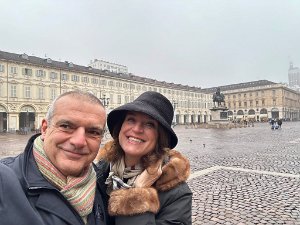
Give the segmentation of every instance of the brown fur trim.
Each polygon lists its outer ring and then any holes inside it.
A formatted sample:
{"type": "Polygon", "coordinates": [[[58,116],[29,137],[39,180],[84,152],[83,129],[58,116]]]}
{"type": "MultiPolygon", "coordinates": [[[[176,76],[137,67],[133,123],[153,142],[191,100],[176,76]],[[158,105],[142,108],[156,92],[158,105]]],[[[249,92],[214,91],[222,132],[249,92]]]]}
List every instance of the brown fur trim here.
{"type": "Polygon", "coordinates": [[[159,209],[160,205],[157,192],[154,188],[131,188],[127,189],[122,189],[113,191],[110,196],[108,208],[109,214],[112,216],[128,215],[132,215],[139,214],[147,212],[157,213],[159,209]]]}
{"type": "Polygon", "coordinates": [[[108,142],[99,150],[97,155],[94,161],[96,163],[100,161],[102,159],[103,159],[110,162],[113,161],[113,160],[115,156],[114,141],[110,141],[108,142]]]}
{"type": "Polygon", "coordinates": [[[158,190],[163,191],[169,190],[176,186],[180,183],[186,181],[190,174],[190,164],[188,159],[181,154],[175,150],[170,150],[169,152],[170,160],[162,169],[163,171],[161,177],[156,181],[155,186],[158,190]]]}

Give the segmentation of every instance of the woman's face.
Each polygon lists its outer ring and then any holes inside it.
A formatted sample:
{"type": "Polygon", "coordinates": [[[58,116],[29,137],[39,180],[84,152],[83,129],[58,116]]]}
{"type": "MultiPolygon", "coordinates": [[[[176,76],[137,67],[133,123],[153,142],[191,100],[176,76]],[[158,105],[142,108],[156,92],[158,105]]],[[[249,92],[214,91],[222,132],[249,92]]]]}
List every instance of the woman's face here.
{"type": "Polygon", "coordinates": [[[141,157],[154,150],[157,142],[158,136],[158,122],[149,116],[143,113],[135,112],[128,112],[121,127],[119,135],[119,142],[121,146],[125,153],[125,162],[126,166],[132,166],[138,164],[141,158],[141,157]]]}

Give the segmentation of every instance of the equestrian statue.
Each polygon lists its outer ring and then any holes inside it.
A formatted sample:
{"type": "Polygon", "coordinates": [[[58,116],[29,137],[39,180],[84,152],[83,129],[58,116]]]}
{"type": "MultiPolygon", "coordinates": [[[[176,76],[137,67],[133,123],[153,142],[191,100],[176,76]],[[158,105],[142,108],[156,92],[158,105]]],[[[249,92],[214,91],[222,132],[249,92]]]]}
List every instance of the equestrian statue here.
{"type": "Polygon", "coordinates": [[[220,88],[218,86],[216,93],[213,94],[213,97],[214,107],[216,107],[215,101],[216,102],[218,103],[217,106],[218,107],[222,106],[225,107],[225,98],[224,94],[220,92],[220,88]],[[223,101],[223,106],[222,104],[223,101]]]}

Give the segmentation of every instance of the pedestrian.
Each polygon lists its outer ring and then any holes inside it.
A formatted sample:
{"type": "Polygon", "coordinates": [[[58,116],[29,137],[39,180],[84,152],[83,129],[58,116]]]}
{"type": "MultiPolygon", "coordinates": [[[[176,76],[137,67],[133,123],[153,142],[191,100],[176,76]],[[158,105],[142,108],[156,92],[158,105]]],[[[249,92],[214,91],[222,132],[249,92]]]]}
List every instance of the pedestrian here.
{"type": "Polygon", "coordinates": [[[107,143],[99,152],[96,158],[97,162],[97,166],[103,176],[99,177],[98,183],[105,183],[107,192],[109,196],[109,201],[108,210],[110,215],[114,216],[116,225],[136,224],[140,225],[153,224],[159,225],[168,224],[178,224],[191,225],[191,216],[192,194],[186,182],[190,172],[190,165],[188,160],[180,153],[173,149],[177,144],[178,140],[176,135],[171,127],[174,113],[172,105],[168,99],[160,93],[149,91],[145,92],[132,102],[119,107],[110,112],[107,119],[108,128],[112,136],[113,141],[107,143]]]}
{"type": "MultiPolygon", "coordinates": [[[[15,204],[31,207],[46,225],[82,225],[86,224],[91,225],[97,224],[102,225],[109,224],[109,219],[105,195],[101,195],[103,192],[97,184],[96,173],[94,168],[93,161],[98,152],[106,122],[106,115],[105,110],[100,100],[90,93],[78,91],[71,91],[63,94],[54,100],[41,124],[41,134],[36,134],[31,137],[23,153],[16,157],[6,158],[1,161],[9,167],[19,179],[19,184],[24,190],[17,195],[18,198],[14,200],[15,204]]],[[[8,219],[16,214],[19,214],[24,218],[20,224],[40,224],[38,223],[32,223],[25,211],[15,211],[13,206],[11,209],[7,209],[5,215],[1,214],[1,218],[8,219]]]]}
{"type": "Polygon", "coordinates": [[[278,125],[280,129],[282,124],[282,119],[278,119],[278,125]]]}

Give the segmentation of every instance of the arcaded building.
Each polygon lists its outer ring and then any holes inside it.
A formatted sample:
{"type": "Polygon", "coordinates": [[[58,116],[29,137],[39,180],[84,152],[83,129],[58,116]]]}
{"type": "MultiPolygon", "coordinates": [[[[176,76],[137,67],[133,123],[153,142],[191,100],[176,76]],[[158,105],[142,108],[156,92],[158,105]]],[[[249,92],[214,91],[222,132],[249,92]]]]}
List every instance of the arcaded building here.
{"type": "Polygon", "coordinates": [[[108,112],[117,107],[125,103],[132,101],[142,93],[149,90],[159,92],[166,96],[173,104],[175,114],[174,123],[179,124],[202,123],[208,122],[210,118],[210,109],[212,106],[212,95],[203,91],[200,87],[193,87],[185,85],[164,82],[130,74],[98,69],[88,66],[77,65],[67,61],[63,62],[53,60],[49,58],[41,58],[24,54],[17,54],[0,51],[0,132],[6,131],[13,132],[19,130],[33,130],[39,128],[42,120],[44,118],[50,103],[60,94],[68,91],[78,89],[88,91],[104,101],[108,112]]]}
{"type": "MultiPolygon", "coordinates": [[[[300,94],[299,92],[289,88],[285,84],[277,83],[265,80],[256,81],[222,86],[220,86],[221,91],[225,96],[225,103],[229,110],[228,113],[230,120],[240,120],[245,119],[259,121],[266,121],[272,118],[280,118],[286,120],[300,120],[300,94]]],[[[217,87],[206,89],[207,93],[214,93],[217,87]]]]}

